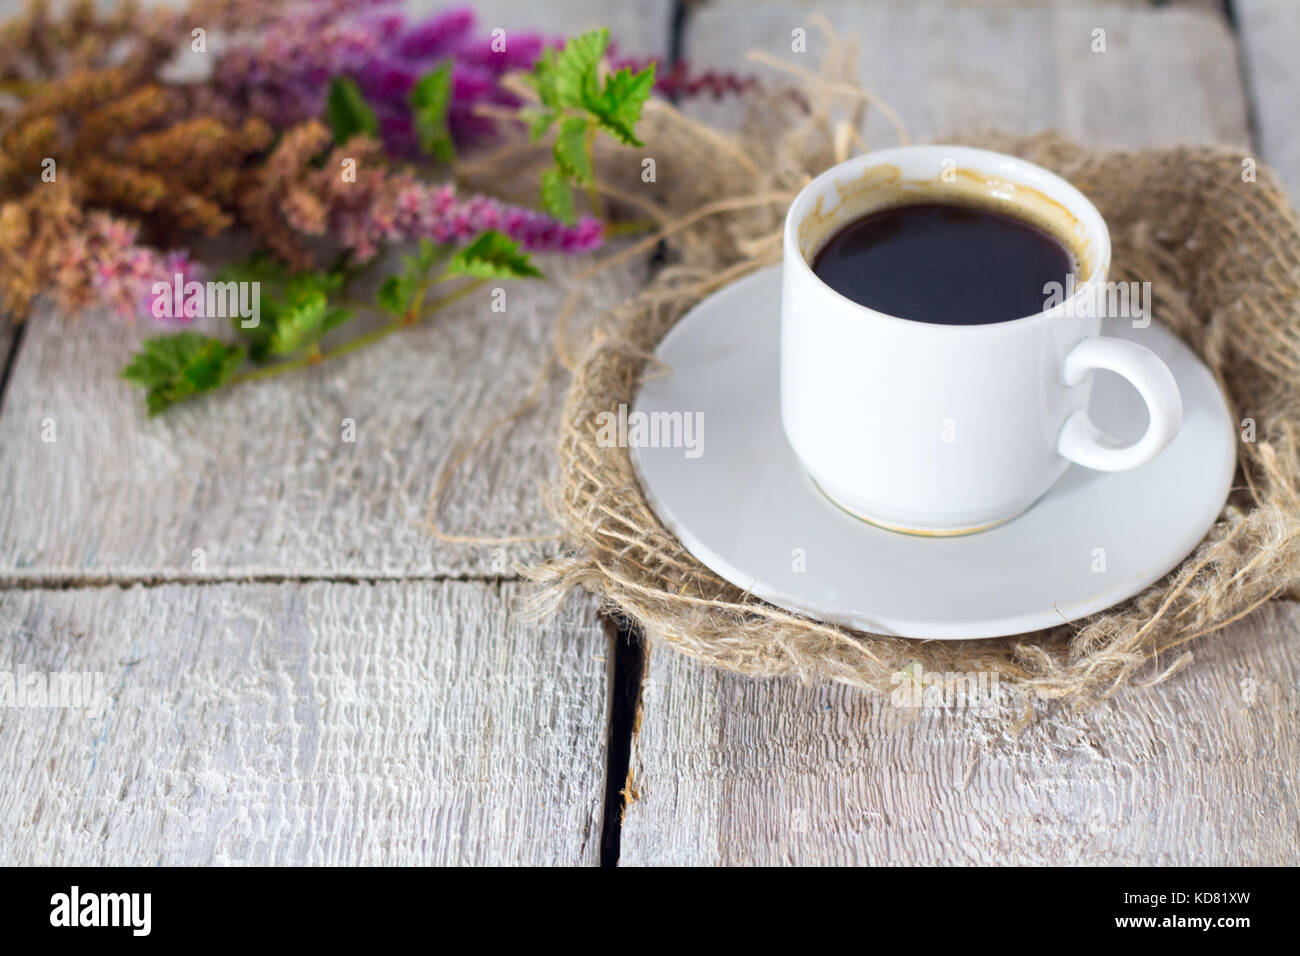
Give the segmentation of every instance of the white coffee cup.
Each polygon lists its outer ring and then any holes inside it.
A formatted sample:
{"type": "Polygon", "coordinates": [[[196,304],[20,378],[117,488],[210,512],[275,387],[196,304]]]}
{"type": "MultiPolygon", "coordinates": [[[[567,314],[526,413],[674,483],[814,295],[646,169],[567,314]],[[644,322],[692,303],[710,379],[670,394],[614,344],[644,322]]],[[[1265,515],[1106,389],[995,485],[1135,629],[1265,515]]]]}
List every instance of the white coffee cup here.
{"type": "Polygon", "coordinates": [[[1174,378],[1159,357],[1134,342],[1099,336],[1111,247],[1107,227],[1095,207],[1065,180],[1037,166],[1008,155],[958,146],[911,146],[870,153],[839,164],[814,179],[796,196],[785,221],[780,368],[782,419],[787,438],[809,474],[827,496],[852,514],[889,529],[931,535],[963,534],[992,527],[1025,511],[1060,478],[1071,462],[1104,472],[1136,468],[1159,454],[1182,425],[1182,404],[1174,378]],[[842,296],[814,274],[810,264],[820,247],[845,224],[875,209],[910,201],[969,202],[1040,225],[1066,242],[1080,262],[1074,292],[1038,314],[994,324],[949,326],[883,314],[842,296]],[[1094,369],[1105,369],[1127,378],[1146,402],[1150,422],[1141,440],[1126,446],[1096,430],[1086,412],[1094,369]]]}

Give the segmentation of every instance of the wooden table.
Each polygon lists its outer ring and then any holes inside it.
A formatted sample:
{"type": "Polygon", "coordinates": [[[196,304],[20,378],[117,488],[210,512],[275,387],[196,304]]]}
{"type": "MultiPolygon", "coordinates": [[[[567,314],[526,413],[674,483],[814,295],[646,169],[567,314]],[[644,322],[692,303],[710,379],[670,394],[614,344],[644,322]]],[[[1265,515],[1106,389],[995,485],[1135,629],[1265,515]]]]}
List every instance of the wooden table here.
{"type": "MultiPolygon", "coordinates": [[[[1300,606],[1276,602],[1196,649],[1196,662],[1172,680],[1081,716],[1053,711],[1015,738],[979,715],[926,711],[907,723],[884,701],[841,688],[738,679],[657,649],[643,661],[598,613],[596,597],[575,594],[554,620],[538,624],[520,613],[514,564],[553,552],[555,544],[441,545],[428,532],[426,510],[440,468],[530,386],[575,265],[550,263],[555,282],[519,290],[504,316],[467,301],[427,327],[323,368],[192,404],[151,421],[116,373],[144,328],[129,329],[107,315],[41,316],[0,343],[6,362],[0,425],[0,672],[104,672],[111,703],[101,711],[0,708],[0,862],[78,864],[597,863],[1300,863],[1300,606]],[[342,441],[342,419],[356,420],[356,443],[342,441]]],[[[1171,4],[706,2],[677,13],[671,0],[614,5],[595,0],[479,2],[482,24],[559,33],[608,22],[624,51],[668,51],[674,34],[695,66],[742,68],[753,47],[790,58],[791,29],[807,28],[811,63],[820,43],[808,16],[820,9],[841,32],[860,34],[862,79],[902,113],[916,139],[989,126],[1028,131],[1051,126],[1088,143],[1134,146],[1219,141],[1277,166],[1299,198],[1300,3],[1265,0],[1171,4]],[[1107,30],[1107,52],[1090,52],[1093,29],[1107,30]]],[[[554,469],[551,428],[564,386],[557,376],[537,412],[494,439],[461,470],[442,516],[449,529],[476,535],[544,535],[553,531],[538,491],[554,469]]],[[[587,289],[589,308],[612,304],[644,283],[651,265],[639,262],[587,289]]],[[[700,116],[733,121],[734,104],[694,104],[700,116]]],[[[883,124],[868,131],[878,146],[891,142],[883,124]]]]}

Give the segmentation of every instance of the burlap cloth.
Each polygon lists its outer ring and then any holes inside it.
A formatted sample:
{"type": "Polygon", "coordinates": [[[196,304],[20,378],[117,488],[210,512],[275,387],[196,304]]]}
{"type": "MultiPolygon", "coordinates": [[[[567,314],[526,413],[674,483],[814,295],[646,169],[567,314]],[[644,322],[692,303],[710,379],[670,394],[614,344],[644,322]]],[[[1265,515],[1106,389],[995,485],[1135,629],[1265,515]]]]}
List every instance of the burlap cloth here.
{"type": "Polygon", "coordinates": [[[1064,699],[1084,705],[1107,697],[1126,684],[1159,682],[1191,661],[1192,641],[1207,638],[1273,597],[1300,595],[1300,236],[1295,215],[1274,175],[1237,152],[1208,146],[1125,152],[1088,150],[1048,134],[1026,139],[988,134],[961,141],[1017,154],[1059,173],[1094,200],[1114,238],[1113,279],[1152,282],[1154,316],[1180,335],[1216,374],[1242,427],[1238,470],[1229,502],[1203,543],[1173,572],[1135,598],[1080,622],[1013,638],[950,642],[903,639],[833,627],[756,599],[709,571],[664,528],[642,494],[626,449],[597,443],[597,415],[632,401],[658,342],[691,305],[742,275],[779,260],[779,227],[790,198],[808,178],[864,146],[855,132],[869,94],[824,79],[837,68],[832,63],[819,79],[822,89],[760,104],[740,133],[724,135],[665,106],[648,111],[647,154],[659,157],[658,180],[672,184],[647,212],[659,217],[670,263],[643,292],[592,329],[576,353],[561,425],[555,509],[567,534],[567,552],[530,571],[551,604],[574,586],[602,595],[607,610],[635,622],[651,645],[665,645],[709,664],[750,676],[790,675],[889,691],[895,674],[916,661],[928,672],[998,672],[1001,686],[1024,692],[1025,700],[1064,699]],[[837,96],[850,103],[845,119],[820,106],[837,96]]]}

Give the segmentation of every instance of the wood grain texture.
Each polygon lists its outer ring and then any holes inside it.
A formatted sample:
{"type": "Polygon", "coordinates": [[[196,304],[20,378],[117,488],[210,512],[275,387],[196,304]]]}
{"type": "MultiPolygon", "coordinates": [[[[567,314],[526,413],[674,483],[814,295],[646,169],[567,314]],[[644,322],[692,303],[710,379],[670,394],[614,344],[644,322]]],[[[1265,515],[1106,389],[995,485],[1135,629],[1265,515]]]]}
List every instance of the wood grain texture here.
{"type": "Polygon", "coordinates": [[[1300,129],[1296,126],[1300,111],[1300,5],[1292,0],[1232,0],[1242,52],[1242,59],[1252,106],[1256,135],[1263,159],[1278,170],[1295,206],[1300,209],[1300,129]]]}
{"type": "MultiPolygon", "coordinates": [[[[89,315],[77,326],[49,322],[23,344],[0,419],[0,583],[70,582],[72,590],[0,590],[0,671],[102,670],[113,702],[102,714],[0,707],[0,863],[595,863],[605,762],[606,644],[591,597],[574,597],[558,621],[535,627],[511,611],[520,586],[477,580],[379,581],[488,575],[549,548],[436,545],[422,520],[440,466],[530,385],[572,266],[547,263],[560,285],[518,287],[504,316],[469,301],[422,330],[315,371],[222,396],[150,422],[115,373],[141,330],[89,315]],[[123,588],[87,584],[175,579],[187,583],[123,588]],[[221,579],[257,575],[294,581],[238,585],[221,579]],[[340,441],[344,417],[357,420],[357,444],[340,441]],[[42,419],[55,421],[57,441],[41,442],[42,419]]],[[[752,682],[706,670],[669,652],[652,653],[633,756],[623,847],[624,864],[797,862],[1298,862],[1299,610],[1275,604],[1198,649],[1198,663],[1170,682],[1079,718],[1055,713],[1011,741],[980,716],[906,711],[842,688],[805,688],[788,681],[752,682]]],[[[915,138],[993,126],[1028,131],[1048,126],[1106,146],[1248,140],[1233,40],[1215,11],[894,2],[822,5],[840,30],[863,34],[862,77],[906,116],[915,138]],[[1094,26],[1108,30],[1107,54],[1088,50],[1094,26]]],[[[445,511],[450,530],[489,535],[550,532],[537,492],[551,465],[550,423],[562,386],[555,380],[541,410],[495,440],[463,473],[445,511]]],[[[481,26],[563,33],[607,23],[627,53],[666,49],[669,3],[491,0],[475,4],[481,26]]],[[[808,25],[812,63],[818,41],[804,4],[711,3],[693,12],[686,50],[697,66],[740,67],[756,45],[788,56],[790,28],[808,25]]],[[[642,270],[593,283],[588,299],[605,306],[637,288],[642,270]]],[[[702,107],[715,121],[734,122],[735,103],[702,107]]],[[[889,143],[889,128],[876,116],[872,142],[889,143]]]]}
{"type": "MultiPolygon", "coordinates": [[[[562,40],[565,36],[600,27],[608,27],[618,52],[640,55],[665,55],[669,51],[673,0],[638,0],[634,3],[612,3],[607,0],[475,0],[471,5],[484,32],[500,26],[508,31],[538,31],[549,39],[562,40]]],[[[448,7],[442,0],[408,0],[407,8],[435,11],[448,7]]]]}
{"type": "MultiPolygon", "coordinates": [[[[999,5],[1023,8],[1034,6],[1091,6],[1104,5],[1111,6],[1121,3],[1130,6],[1160,7],[1165,6],[1184,6],[1212,10],[1221,10],[1222,0],[943,0],[956,7],[961,5],[986,7],[999,5]]],[[[818,10],[826,5],[820,0],[785,0],[791,3],[818,10]]],[[[693,8],[706,7],[721,0],[684,0],[687,6],[693,8]]],[[[895,3],[899,0],[853,0],[859,4],[882,3],[895,3]]],[[[767,2],[767,0],[747,0],[751,3],[767,2]]],[[[931,2],[931,0],[919,0],[919,2],[931,2]]]]}
{"type": "MultiPolygon", "coordinates": [[[[1118,147],[1142,147],[1188,142],[1213,142],[1245,146],[1249,138],[1234,39],[1222,15],[1188,7],[1082,6],[894,2],[806,4],[779,2],[715,2],[694,11],[686,24],[685,55],[698,67],[723,67],[777,80],[776,71],[745,60],[748,50],[759,49],[797,66],[816,69],[825,40],[809,18],[814,11],[823,13],[840,35],[859,39],[859,80],[900,113],[914,141],[991,128],[1027,133],[1052,127],[1085,144],[1118,147]],[[791,32],[798,27],[807,31],[807,53],[791,51],[791,32]],[[1092,53],[1092,30],[1106,30],[1106,52],[1092,53]]],[[[892,128],[879,112],[868,115],[867,141],[878,148],[896,143],[892,128]]],[[[734,103],[700,104],[691,107],[709,121],[734,124],[738,116],[734,103]]]]}
{"type": "MultiPolygon", "coordinates": [[[[542,259],[553,282],[507,285],[507,311],[491,313],[487,292],[446,311],[436,321],[347,359],[261,386],[241,388],[150,421],[117,373],[136,342],[153,330],[107,317],[38,315],[28,328],[0,412],[0,583],[0,675],[92,670],[106,675],[110,701],[96,712],[0,707],[0,862],[86,864],[598,863],[604,795],[608,641],[593,598],[576,595],[550,623],[532,625],[512,609],[522,586],[504,581],[511,561],[546,547],[440,546],[424,526],[428,498],[443,463],[526,393],[550,348],[552,322],[582,263],[542,259]],[[356,444],[343,441],[344,418],[356,420],[356,444]],[[151,587],[96,584],[183,580],[151,587]]],[[[453,486],[443,520],[449,531],[491,536],[550,532],[538,493],[552,462],[551,417],[563,388],[556,375],[539,408],[473,458],[453,486]]],[[[476,3],[480,28],[541,29],[552,39],[600,23],[612,24],[625,52],[667,49],[669,0],[609,10],[595,0],[476,3]]],[[[638,289],[646,270],[639,264],[583,283],[586,310],[608,307],[638,289]]],[[[445,6],[420,0],[412,13],[445,6]]]]}
{"type": "Polygon", "coordinates": [[[519,585],[477,582],[409,583],[382,582],[9,590],[0,593],[0,673],[104,672],[110,701],[99,711],[0,706],[0,864],[119,865],[186,864],[594,864],[598,862],[604,778],[607,637],[588,598],[574,598],[549,625],[530,625],[515,612],[519,585]]]}
{"type": "MultiPolygon", "coordinates": [[[[116,377],[137,341],[154,330],[93,312],[72,323],[52,314],[33,317],[13,369],[0,422],[0,498],[19,504],[0,512],[0,580],[120,580],[189,578],[199,548],[208,574],[217,576],[386,577],[507,572],[512,559],[546,550],[544,544],[507,547],[439,544],[429,532],[425,514],[439,474],[451,456],[520,404],[549,355],[552,326],[576,263],[552,259],[544,264],[556,282],[506,285],[506,313],[492,313],[488,287],[421,326],[320,367],[236,388],[147,419],[140,394],[116,377]],[[346,419],[355,421],[355,443],[344,442],[346,419]]],[[[553,463],[553,427],[564,384],[556,374],[540,407],[495,438],[456,475],[441,519],[447,531],[479,536],[552,534],[540,492],[553,463]]],[[[607,307],[635,291],[645,271],[635,266],[588,282],[588,308],[607,307]]]]}
{"type": "MultiPolygon", "coordinates": [[[[0,511],[0,581],[84,582],[187,579],[200,548],[207,574],[223,578],[273,577],[326,578],[502,574],[516,561],[555,551],[553,541],[507,545],[441,544],[428,531],[425,511],[443,465],[525,397],[550,353],[552,325],[577,271],[590,263],[543,257],[548,283],[507,283],[506,313],[492,313],[490,288],[456,305],[422,327],[313,370],[219,394],[150,421],[143,415],[141,395],[116,377],[137,341],[154,330],[91,312],[75,322],[49,313],[35,316],[14,366],[0,422],[0,498],[21,504],[0,511]],[[355,420],[355,444],[343,442],[343,419],[355,420]],[[56,441],[43,441],[46,420],[53,422],[56,441]]],[[[478,537],[553,535],[541,492],[553,468],[554,422],[563,393],[562,376],[553,375],[539,407],[495,437],[455,475],[442,517],[444,531],[478,537]]],[[[474,5],[482,35],[499,25],[510,31],[540,30],[550,39],[606,22],[627,53],[667,50],[671,0],[610,7],[598,0],[494,0],[474,5]]],[[[580,315],[612,306],[637,291],[647,272],[642,262],[583,283],[580,315]]],[[[423,0],[406,5],[414,13],[443,9],[441,2],[423,0]]]]}
{"type": "MultiPolygon", "coordinates": [[[[8,369],[11,355],[19,335],[18,327],[11,321],[7,315],[0,315],[0,377],[8,369]]],[[[3,393],[0,391],[0,403],[3,403],[3,393]]]]}
{"type": "Polygon", "coordinates": [[[809,688],[790,680],[752,681],[702,667],[672,652],[651,652],[628,786],[633,796],[623,822],[621,864],[771,864],[1228,865],[1300,863],[1300,605],[1277,603],[1196,648],[1197,665],[1154,688],[1131,692],[1085,716],[1049,715],[1011,740],[989,718],[969,712],[897,709],[885,698],[836,687],[809,688]]]}
{"type": "MultiPolygon", "coordinates": [[[[892,707],[889,700],[838,687],[804,687],[793,681],[752,681],[704,668],[665,649],[651,652],[634,745],[622,839],[622,864],[890,863],[895,864],[1300,863],[1300,729],[1300,606],[1275,604],[1197,647],[1195,664],[1163,686],[1129,693],[1091,714],[1052,712],[1015,739],[1002,733],[1005,717],[892,707]]],[[[861,36],[861,78],[901,112],[916,139],[993,126],[1027,133],[1050,126],[1091,145],[1140,146],[1189,141],[1248,142],[1246,115],[1231,35],[1222,17],[1198,10],[1125,7],[1012,9],[997,5],[871,3],[821,7],[840,31],[861,36]],[[1107,53],[1093,54],[1088,46],[1094,26],[1107,30],[1107,53]]],[[[744,51],[760,46],[791,61],[790,30],[805,25],[813,64],[819,37],[801,5],[710,3],[689,20],[686,47],[697,64],[744,68],[744,51]]],[[[887,145],[890,131],[877,116],[873,143],[887,145]]]]}

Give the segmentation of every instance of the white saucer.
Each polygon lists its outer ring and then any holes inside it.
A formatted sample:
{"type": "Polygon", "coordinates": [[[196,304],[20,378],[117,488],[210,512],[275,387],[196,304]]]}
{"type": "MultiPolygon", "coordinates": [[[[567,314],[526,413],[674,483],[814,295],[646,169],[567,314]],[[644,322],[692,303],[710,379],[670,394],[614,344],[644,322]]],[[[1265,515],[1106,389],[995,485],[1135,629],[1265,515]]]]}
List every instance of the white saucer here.
{"type": "MultiPolygon", "coordinates": [[[[671,372],[644,382],[632,412],[702,412],[703,431],[697,458],[681,447],[632,447],[631,456],[646,496],[664,523],[699,560],[728,581],[774,604],[826,621],[878,633],[933,639],[970,639],[1025,633],[1078,619],[1121,602],[1164,576],[1195,548],[1221,512],[1235,471],[1236,431],[1222,395],[1210,372],[1186,345],[1157,323],[1135,330],[1129,321],[1107,322],[1102,333],[1141,342],[1165,360],[1178,382],[1185,408],[1185,422],[1173,443],[1156,459],[1132,471],[1102,474],[1075,466],[1028,512],[997,528],[963,537],[925,538],[883,530],[850,516],[826,499],[804,472],[782,433],[778,400],[780,270],[774,266],[745,278],[700,303],[671,330],[656,351],[671,372]]],[[[1145,429],[1146,411],[1136,391],[1111,373],[1098,373],[1089,413],[1100,428],[1127,442],[1145,429]]]]}

